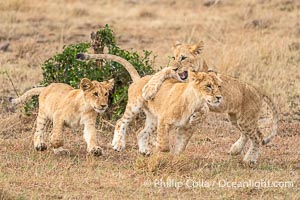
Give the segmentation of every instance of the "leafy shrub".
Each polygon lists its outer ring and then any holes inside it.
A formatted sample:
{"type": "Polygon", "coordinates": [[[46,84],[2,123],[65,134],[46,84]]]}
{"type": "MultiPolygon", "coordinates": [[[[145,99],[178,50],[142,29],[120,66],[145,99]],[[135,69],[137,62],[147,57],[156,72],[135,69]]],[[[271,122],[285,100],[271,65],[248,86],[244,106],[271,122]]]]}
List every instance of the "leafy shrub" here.
{"type": "MultiPolygon", "coordinates": [[[[41,83],[44,87],[54,82],[67,83],[73,87],[78,88],[80,80],[85,77],[94,80],[102,81],[114,78],[115,80],[115,89],[111,97],[111,107],[107,114],[114,119],[118,118],[124,111],[127,101],[127,94],[128,86],[132,81],[129,74],[123,66],[116,62],[106,61],[99,67],[96,61],[83,62],[76,59],[76,54],[86,52],[90,47],[90,43],[79,43],[77,44],[73,44],[63,48],[63,52],[55,55],[51,58],[47,60],[42,64],[43,76],[43,80],[41,83]]],[[[138,73],[142,76],[154,73],[151,65],[153,61],[150,59],[151,51],[144,50],[142,56],[133,50],[132,52],[122,49],[116,45],[114,33],[107,24],[105,27],[97,31],[96,33],[101,39],[102,45],[108,49],[108,53],[119,56],[127,60],[137,69],[138,73]]],[[[29,102],[26,107],[32,107],[33,103],[29,102]]]]}

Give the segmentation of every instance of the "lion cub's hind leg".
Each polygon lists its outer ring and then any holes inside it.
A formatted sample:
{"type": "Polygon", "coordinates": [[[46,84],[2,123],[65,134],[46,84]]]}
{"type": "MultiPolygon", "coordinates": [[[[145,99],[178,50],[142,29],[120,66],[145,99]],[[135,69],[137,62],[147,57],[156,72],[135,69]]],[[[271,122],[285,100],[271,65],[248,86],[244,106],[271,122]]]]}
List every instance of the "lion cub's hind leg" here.
{"type": "Polygon", "coordinates": [[[230,120],[232,125],[236,127],[242,132],[240,137],[231,147],[229,153],[232,155],[239,155],[241,153],[245,146],[248,140],[248,138],[242,131],[237,122],[237,118],[236,114],[231,114],[231,113],[229,114],[230,120]]]}
{"type": "Polygon", "coordinates": [[[146,111],[145,110],[146,118],[145,126],[143,129],[137,136],[138,144],[139,148],[139,152],[144,155],[150,155],[151,153],[149,146],[149,142],[150,136],[157,128],[157,120],[150,112],[146,111]]]}
{"type": "Polygon", "coordinates": [[[246,163],[252,164],[256,164],[259,153],[260,142],[255,138],[252,138],[250,137],[251,144],[249,149],[244,157],[243,161],[246,163]]]}
{"type": "Polygon", "coordinates": [[[53,148],[54,153],[57,154],[61,155],[70,154],[69,150],[62,147],[64,144],[63,132],[64,120],[60,118],[60,115],[56,114],[53,118],[53,127],[52,132],[50,137],[50,141],[51,145],[53,148]]]}
{"type": "Polygon", "coordinates": [[[239,139],[231,146],[229,153],[232,155],[239,155],[241,153],[245,146],[248,140],[248,137],[243,133],[241,133],[241,135],[239,139]]]}
{"type": "Polygon", "coordinates": [[[135,115],[140,112],[140,110],[142,106],[142,104],[140,100],[136,100],[134,103],[128,102],[124,114],[121,119],[118,120],[115,127],[113,140],[112,143],[113,149],[117,151],[121,151],[121,150],[125,149],[126,143],[125,145],[126,141],[125,140],[126,130],[129,124],[132,120],[135,115]]]}
{"type": "Polygon", "coordinates": [[[244,157],[243,161],[246,163],[252,164],[256,164],[259,153],[260,143],[261,143],[261,139],[258,134],[256,121],[249,121],[246,123],[239,123],[239,125],[241,129],[242,132],[245,136],[242,135],[241,137],[243,137],[244,141],[246,141],[245,137],[246,136],[249,138],[251,142],[250,148],[249,149],[244,157]]]}
{"type": "Polygon", "coordinates": [[[47,118],[43,111],[40,108],[37,118],[37,125],[36,130],[34,134],[34,148],[38,151],[43,151],[47,149],[47,146],[44,139],[45,139],[45,126],[47,119],[47,118]]]}

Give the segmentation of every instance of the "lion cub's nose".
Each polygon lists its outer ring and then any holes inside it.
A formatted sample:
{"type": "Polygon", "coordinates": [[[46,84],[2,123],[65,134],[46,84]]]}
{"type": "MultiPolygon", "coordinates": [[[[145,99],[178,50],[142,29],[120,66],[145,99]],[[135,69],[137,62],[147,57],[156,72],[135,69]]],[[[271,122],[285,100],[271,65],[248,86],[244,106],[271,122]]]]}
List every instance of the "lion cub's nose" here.
{"type": "Polygon", "coordinates": [[[107,104],[102,104],[100,105],[102,109],[103,108],[107,107],[107,104]]]}
{"type": "Polygon", "coordinates": [[[217,95],[216,97],[219,102],[222,98],[222,96],[221,95],[217,95]]]}

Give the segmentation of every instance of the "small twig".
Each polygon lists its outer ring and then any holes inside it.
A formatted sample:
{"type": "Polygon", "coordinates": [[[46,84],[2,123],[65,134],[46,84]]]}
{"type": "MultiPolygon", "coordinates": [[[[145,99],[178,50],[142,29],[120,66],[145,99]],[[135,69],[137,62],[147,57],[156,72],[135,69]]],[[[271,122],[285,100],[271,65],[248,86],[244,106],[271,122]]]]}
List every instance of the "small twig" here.
{"type": "Polygon", "coordinates": [[[19,95],[17,91],[11,78],[6,70],[2,72],[1,73],[6,75],[12,86],[14,90],[14,91],[19,98],[19,95]]]}
{"type": "Polygon", "coordinates": [[[102,117],[102,122],[103,122],[114,128],[116,126],[114,125],[108,121],[103,119],[102,117]]]}

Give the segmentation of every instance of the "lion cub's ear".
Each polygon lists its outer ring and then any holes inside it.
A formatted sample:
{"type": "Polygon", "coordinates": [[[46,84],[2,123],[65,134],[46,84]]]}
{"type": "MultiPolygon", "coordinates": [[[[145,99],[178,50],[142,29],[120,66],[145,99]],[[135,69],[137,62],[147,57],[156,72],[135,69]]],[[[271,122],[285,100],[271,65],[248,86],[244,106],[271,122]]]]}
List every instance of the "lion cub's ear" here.
{"type": "Polygon", "coordinates": [[[172,47],[172,49],[176,49],[177,47],[181,45],[181,42],[177,41],[175,41],[172,47]]]}
{"type": "Polygon", "coordinates": [[[107,81],[107,86],[108,90],[112,90],[114,86],[114,79],[111,79],[107,81]]]}
{"type": "Polygon", "coordinates": [[[204,42],[202,41],[199,42],[195,45],[191,45],[189,48],[189,49],[191,53],[196,55],[201,53],[201,51],[202,51],[204,46],[204,42]]]}
{"type": "Polygon", "coordinates": [[[81,79],[80,86],[80,88],[84,91],[91,89],[93,86],[92,80],[91,82],[90,80],[86,78],[82,78],[84,79],[81,79]]]}
{"type": "Polygon", "coordinates": [[[215,80],[216,80],[221,83],[222,83],[221,74],[216,71],[212,69],[209,69],[208,72],[209,75],[213,75],[215,80]]]}
{"type": "Polygon", "coordinates": [[[203,70],[201,71],[205,72],[208,72],[208,66],[205,60],[203,60],[202,66],[203,70]]]}
{"type": "Polygon", "coordinates": [[[101,85],[102,86],[108,90],[112,90],[114,86],[114,79],[111,79],[107,81],[104,81],[100,83],[101,85]]]}

